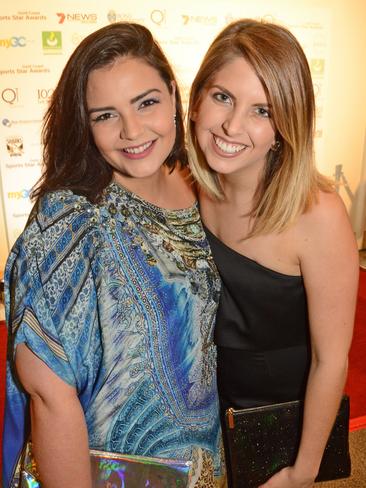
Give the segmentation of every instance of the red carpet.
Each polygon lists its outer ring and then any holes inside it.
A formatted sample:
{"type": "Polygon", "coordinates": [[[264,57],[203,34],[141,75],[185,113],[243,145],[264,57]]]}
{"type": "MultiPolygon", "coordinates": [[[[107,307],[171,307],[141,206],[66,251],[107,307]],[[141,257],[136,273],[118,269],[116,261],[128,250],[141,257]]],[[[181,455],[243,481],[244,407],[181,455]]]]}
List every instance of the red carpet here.
{"type": "MultiPolygon", "coordinates": [[[[346,386],[346,392],[350,395],[351,401],[351,415],[350,429],[355,430],[366,427],[366,363],[365,359],[366,343],[366,270],[360,269],[360,282],[356,314],[354,337],[350,353],[348,380],[346,386]]],[[[6,330],[4,322],[0,322],[0,446],[3,425],[2,424],[4,405],[4,389],[5,369],[6,343],[6,330]]]]}
{"type": "Polygon", "coordinates": [[[360,278],[357,307],[356,311],[354,335],[349,358],[349,370],[348,379],[346,385],[346,392],[350,395],[351,407],[351,421],[350,428],[355,430],[366,426],[366,363],[365,359],[366,343],[366,270],[360,269],[360,278]]]}

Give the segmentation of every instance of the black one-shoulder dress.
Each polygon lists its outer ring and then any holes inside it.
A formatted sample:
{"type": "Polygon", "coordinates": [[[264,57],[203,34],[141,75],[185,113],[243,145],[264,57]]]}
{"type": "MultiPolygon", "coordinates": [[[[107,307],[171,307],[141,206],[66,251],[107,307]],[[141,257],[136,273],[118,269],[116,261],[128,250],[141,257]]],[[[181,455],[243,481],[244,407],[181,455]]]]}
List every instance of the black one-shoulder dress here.
{"type": "Polygon", "coordinates": [[[239,409],[304,398],[311,357],[306,294],[302,277],[283,274],[267,268],[231,249],[205,228],[215,262],[222,279],[222,292],[216,322],[214,339],[218,349],[218,384],[222,413],[229,407],[239,409]]]}

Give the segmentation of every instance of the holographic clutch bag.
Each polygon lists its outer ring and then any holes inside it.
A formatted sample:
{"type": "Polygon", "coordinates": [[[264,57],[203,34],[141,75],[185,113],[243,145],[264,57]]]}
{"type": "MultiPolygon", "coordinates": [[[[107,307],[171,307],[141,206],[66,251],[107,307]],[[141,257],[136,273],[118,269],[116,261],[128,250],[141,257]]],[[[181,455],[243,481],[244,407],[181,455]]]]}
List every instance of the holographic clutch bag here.
{"type": "MultiPolygon", "coordinates": [[[[238,410],[230,409],[226,411],[225,433],[229,454],[228,468],[231,474],[232,482],[232,488],[256,488],[265,482],[274,474],[284,467],[294,465],[300,441],[302,425],[303,401],[293,401],[274,405],[238,410]]],[[[316,481],[326,481],[349,477],[351,473],[351,463],[349,451],[349,396],[343,396],[338,414],[325,449],[320,468],[316,481]]]]}
{"type": "MultiPolygon", "coordinates": [[[[190,461],[177,460],[133,455],[125,455],[94,450],[90,450],[91,461],[92,477],[93,481],[92,488],[140,488],[144,487],[155,488],[183,488],[188,487],[190,478],[191,465],[190,461]]],[[[42,488],[33,458],[31,452],[31,446],[28,444],[21,474],[20,488],[42,488]]]]}

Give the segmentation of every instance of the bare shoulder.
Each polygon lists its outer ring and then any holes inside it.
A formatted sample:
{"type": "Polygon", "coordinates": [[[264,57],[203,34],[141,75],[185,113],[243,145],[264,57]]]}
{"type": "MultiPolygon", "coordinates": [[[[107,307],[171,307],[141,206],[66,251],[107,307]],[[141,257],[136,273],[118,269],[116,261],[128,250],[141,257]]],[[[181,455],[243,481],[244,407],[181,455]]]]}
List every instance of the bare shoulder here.
{"type": "Polygon", "coordinates": [[[340,252],[344,252],[349,255],[355,257],[357,252],[356,241],[348,215],[347,210],[340,196],[335,192],[324,192],[320,191],[317,196],[317,199],[309,210],[301,216],[296,226],[297,236],[301,244],[301,254],[308,254],[321,253],[323,249],[328,253],[333,251],[339,255],[340,252]]]}
{"type": "Polygon", "coordinates": [[[335,192],[327,192],[319,191],[317,198],[309,210],[300,217],[298,225],[299,232],[310,236],[312,235],[316,236],[319,232],[324,233],[331,232],[329,233],[345,230],[351,231],[351,226],[346,208],[340,196],[335,192]]]}
{"type": "Polygon", "coordinates": [[[342,199],[336,191],[330,192],[319,191],[316,199],[312,206],[304,215],[304,220],[309,221],[312,225],[321,224],[326,220],[329,224],[329,219],[344,219],[348,222],[349,221],[347,211],[342,199]]]}

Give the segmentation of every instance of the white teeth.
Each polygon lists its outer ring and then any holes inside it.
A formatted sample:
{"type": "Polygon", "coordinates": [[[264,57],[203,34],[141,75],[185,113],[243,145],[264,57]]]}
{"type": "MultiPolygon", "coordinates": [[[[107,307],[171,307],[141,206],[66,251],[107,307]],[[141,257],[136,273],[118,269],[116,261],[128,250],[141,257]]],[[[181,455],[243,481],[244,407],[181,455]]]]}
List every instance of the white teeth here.
{"type": "Polygon", "coordinates": [[[137,147],[125,148],[122,150],[130,154],[138,154],[143,152],[152,145],[153,141],[151,141],[149,142],[137,147]]]}
{"type": "Polygon", "coordinates": [[[234,144],[228,143],[224,141],[220,138],[216,136],[214,136],[214,140],[216,145],[224,152],[228,153],[229,154],[234,154],[239,152],[245,148],[247,146],[244,144],[234,144]]]}

